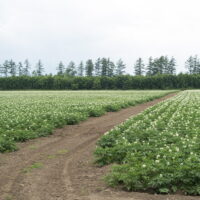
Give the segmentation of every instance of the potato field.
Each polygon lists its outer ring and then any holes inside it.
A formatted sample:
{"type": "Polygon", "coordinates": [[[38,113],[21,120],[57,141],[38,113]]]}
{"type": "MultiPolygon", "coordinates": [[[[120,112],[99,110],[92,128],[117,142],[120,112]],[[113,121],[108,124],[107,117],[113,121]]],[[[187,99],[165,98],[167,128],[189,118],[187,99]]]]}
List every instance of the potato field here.
{"type": "Polygon", "coordinates": [[[159,90],[155,91],[148,91],[142,90],[144,91],[8,91],[10,92],[4,91],[0,92],[0,152],[17,150],[16,142],[22,142],[31,139],[51,134],[54,129],[63,127],[64,125],[75,124],[88,118],[89,117],[96,117],[102,115],[106,112],[113,111],[117,111],[121,109],[158,98],[172,92],[168,90],[163,91],[159,90]]]}
{"type": "Polygon", "coordinates": [[[183,91],[174,97],[160,103],[149,108],[140,114],[129,119],[105,134],[98,142],[98,146],[95,151],[96,161],[101,166],[115,163],[111,171],[105,178],[107,183],[111,186],[120,186],[131,191],[143,191],[161,193],[177,193],[185,194],[200,195],[200,90],[183,91]]]}

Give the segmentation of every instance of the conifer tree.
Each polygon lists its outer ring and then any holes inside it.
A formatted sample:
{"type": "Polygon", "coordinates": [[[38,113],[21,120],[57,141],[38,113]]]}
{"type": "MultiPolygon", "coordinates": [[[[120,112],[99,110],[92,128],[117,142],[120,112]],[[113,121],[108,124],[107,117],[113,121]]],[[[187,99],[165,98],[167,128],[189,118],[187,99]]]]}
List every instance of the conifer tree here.
{"type": "Polygon", "coordinates": [[[78,76],[82,76],[80,77],[84,76],[84,65],[82,61],[81,61],[78,67],[78,76]]]}
{"type": "Polygon", "coordinates": [[[11,59],[9,62],[9,72],[11,76],[16,76],[17,72],[17,67],[15,62],[11,59]]]}
{"type": "Polygon", "coordinates": [[[172,57],[168,63],[168,74],[172,74],[172,75],[176,73],[176,61],[174,57],[172,57]]]}
{"type": "Polygon", "coordinates": [[[5,61],[1,67],[1,72],[2,76],[7,77],[8,77],[10,65],[9,66],[9,62],[10,61],[6,60],[5,61]]]}
{"type": "Polygon", "coordinates": [[[124,71],[126,67],[126,66],[122,60],[123,59],[119,59],[116,64],[116,75],[123,75],[125,71],[124,71]]]}
{"type": "Polygon", "coordinates": [[[85,72],[87,77],[88,76],[93,76],[94,66],[93,61],[90,59],[86,61],[85,72]]]}
{"type": "Polygon", "coordinates": [[[185,63],[185,66],[187,69],[189,73],[189,74],[193,74],[194,72],[194,61],[192,56],[191,55],[185,63]]]}
{"type": "Polygon", "coordinates": [[[30,74],[30,64],[27,58],[24,62],[24,66],[23,73],[25,76],[29,76],[30,74]]]}
{"type": "Polygon", "coordinates": [[[167,68],[169,67],[168,64],[169,64],[168,57],[166,56],[162,56],[158,58],[155,58],[153,61],[153,75],[160,74],[168,74],[169,69],[167,68]]]}
{"type": "Polygon", "coordinates": [[[0,76],[3,77],[5,75],[4,70],[4,66],[2,65],[0,65],[0,76]]]}
{"type": "Polygon", "coordinates": [[[153,73],[153,68],[154,62],[153,64],[153,59],[154,58],[150,57],[149,60],[146,70],[146,72],[147,70],[146,75],[151,76],[155,73],[153,73]]]}
{"type": "Polygon", "coordinates": [[[108,65],[108,69],[107,76],[111,77],[115,75],[115,66],[114,62],[110,61],[110,59],[107,60],[108,65]]]}
{"type": "Polygon", "coordinates": [[[143,75],[144,71],[144,64],[142,58],[139,58],[136,62],[134,66],[134,72],[136,76],[140,75],[139,76],[143,75]]]}
{"type": "Polygon", "coordinates": [[[44,71],[44,68],[42,63],[40,59],[36,65],[36,70],[35,71],[37,76],[42,76],[44,71]]]}
{"type": "Polygon", "coordinates": [[[163,65],[162,74],[170,74],[170,69],[169,60],[168,56],[163,56],[162,65],[163,65]]]}
{"type": "Polygon", "coordinates": [[[18,65],[18,74],[19,76],[23,76],[24,74],[24,70],[22,62],[19,62],[18,65]]]}
{"type": "Polygon", "coordinates": [[[197,55],[196,54],[193,58],[193,74],[198,74],[198,70],[199,60],[197,55]]]}
{"type": "Polygon", "coordinates": [[[101,74],[101,66],[102,68],[101,63],[101,58],[98,58],[95,63],[95,76],[100,76],[101,74]]]}
{"type": "Polygon", "coordinates": [[[166,58],[164,56],[160,56],[162,57],[158,58],[157,63],[157,68],[158,74],[163,74],[165,70],[166,62],[166,58]]]}
{"type": "Polygon", "coordinates": [[[200,74],[200,62],[198,62],[197,69],[197,74],[200,74]]]}
{"type": "Polygon", "coordinates": [[[65,74],[68,76],[75,76],[77,74],[76,67],[75,63],[72,61],[71,61],[67,67],[65,71],[65,74]]]}
{"type": "Polygon", "coordinates": [[[107,76],[108,72],[108,63],[106,58],[102,58],[101,61],[101,76],[107,76]]]}
{"type": "Polygon", "coordinates": [[[65,71],[65,67],[63,63],[62,62],[61,60],[57,68],[57,75],[64,75],[65,71]]]}

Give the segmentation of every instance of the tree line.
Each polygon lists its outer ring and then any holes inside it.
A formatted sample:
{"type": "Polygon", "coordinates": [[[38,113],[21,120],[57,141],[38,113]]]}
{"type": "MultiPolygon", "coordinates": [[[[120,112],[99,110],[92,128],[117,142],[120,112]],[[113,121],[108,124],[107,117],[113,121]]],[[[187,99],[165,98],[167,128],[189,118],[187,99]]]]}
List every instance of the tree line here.
{"type": "MultiPolygon", "coordinates": [[[[98,58],[95,62],[91,59],[89,59],[84,63],[82,60],[78,66],[76,66],[75,62],[71,61],[66,67],[61,60],[61,62],[60,62],[56,68],[57,74],[55,75],[64,76],[81,76],[79,77],[86,76],[106,76],[110,77],[118,75],[123,75],[125,72],[125,65],[121,58],[115,63],[108,58],[98,58]]],[[[12,60],[7,60],[2,64],[0,66],[0,75],[1,77],[18,76],[41,76],[45,75],[45,69],[40,59],[35,66],[33,71],[31,71],[31,67],[30,63],[27,59],[23,62],[25,63],[20,62],[17,64],[11,59],[12,60]]]]}
{"type": "MultiPolygon", "coordinates": [[[[95,61],[91,60],[93,59],[88,59],[85,63],[82,61],[77,65],[72,60],[66,67],[61,60],[56,69],[56,75],[63,76],[77,76],[81,77],[85,76],[89,77],[94,76],[105,76],[110,77],[124,75],[126,66],[126,65],[121,58],[115,63],[109,58],[99,58],[95,61]]],[[[148,76],[152,76],[165,74],[172,75],[176,74],[176,61],[174,57],[169,58],[168,56],[161,56],[157,58],[150,57],[147,64],[145,64],[142,58],[138,58],[133,66],[134,75],[139,76],[145,75],[148,76]]],[[[11,59],[12,60],[7,60],[2,64],[0,66],[0,77],[29,76],[41,76],[45,75],[45,68],[40,59],[37,63],[32,71],[31,69],[31,65],[27,58],[24,62],[17,63],[11,59]]],[[[185,63],[185,65],[188,74],[200,74],[200,60],[197,55],[195,56],[190,56],[185,63]]]]}
{"type": "Polygon", "coordinates": [[[33,90],[37,89],[46,90],[92,90],[111,89],[115,90],[116,89],[126,90],[131,89],[193,89],[200,89],[200,74],[181,74],[175,75],[161,74],[163,75],[147,76],[140,76],[122,75],[110,77],[106,76],[88,76],[84,77],[76,76],[61,76],[57,75],[33,76],[34,77],[28,76],[24,76],[6,77],[0,78],[0,90],[33,90]]]}
{"type": "Polygon", "coordinates": [[[133,67],[133,69],[135,76],[125,74],[125,68],[126,66],[121,59],[115,63],[108,58],[99,58],[94,62],[91,58],[85,62],[81,62],[78,66],[72,61],[66,66],[61,62],[57,65],[57,74],[54,75],[50,74],[45,74],[45,69],[40,59],[38,62],[32,72],[31,66],[28,60],[26,60],[17,64],[12,60],[6,60],[0,67],[0,90],[21,90],[25,89],[28,90],[33,89],[66,90],[64,89],[73,90],[109,89],[182,89],[191,88],[200,89],[200,61],[197,55],[189,57],[185,63],[185,67],[187,68],[187,73],[183,74],[183,73],[176,75],[176,61],[173,57],[169,58],[166,56],[162,56],[158,58],[154,58],[150,57],[146,66],[141,58],[137,59],[133,67]]]}

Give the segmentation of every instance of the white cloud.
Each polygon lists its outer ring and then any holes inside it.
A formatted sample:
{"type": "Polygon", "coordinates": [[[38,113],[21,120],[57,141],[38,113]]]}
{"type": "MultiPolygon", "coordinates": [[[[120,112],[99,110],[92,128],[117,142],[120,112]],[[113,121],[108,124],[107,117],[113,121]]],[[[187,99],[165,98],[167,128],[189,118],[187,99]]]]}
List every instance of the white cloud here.
{"type": "Polygon", "coordinates": [[[167,55],[176,57],[179,65],[179,71],[184,70],[183,63],[192,54],[198,54],[200,45],[200,30],[199,26],[200,16],[199,8],[200,4],[199,0],[83,0],[5,0],[7,1],[0,0],[0,62],[6,59],[12,58],[18,61],[29,58],[34,64],[40,57],[48,67],[47,72],[53,71],[59,60],[66,62],[73,60],[77,62],[83,59],[101,57],[103,56],[110,57],[115,60],[122,57],[129,67],[128,72],[132,71],[131,67],[136,59],[140,56],[146,59],[150,56],[154,56],[167,55]]]}

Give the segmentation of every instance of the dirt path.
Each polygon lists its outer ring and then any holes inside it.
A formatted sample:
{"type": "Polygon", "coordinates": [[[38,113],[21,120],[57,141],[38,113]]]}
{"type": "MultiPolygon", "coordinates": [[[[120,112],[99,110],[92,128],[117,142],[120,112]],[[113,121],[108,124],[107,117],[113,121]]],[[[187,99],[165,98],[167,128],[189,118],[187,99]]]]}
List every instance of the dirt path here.
{"type": "Polygon", "coordinates": [[[93,165],[93,153],[97,139],[104,133],[131,116],[137,114],[147,108],[165,99],[173,96],[175,94],[171,94],[167,96],[144,104],[129,108],[113,113],[108,113],[102,117],[92,118],[77,125],[69,126],[56,130],[52,136],[37,139],[21,144],[20,145],[20,150],[14,153],[0,154],[0,200],[126,200],[187,200],[200,199],[199,197],[168,196],[144,194],[142,193],[130,193],[107,188],[103,181],[101,179],[108,169],[108,167],[98,168],[93,165]]]}

